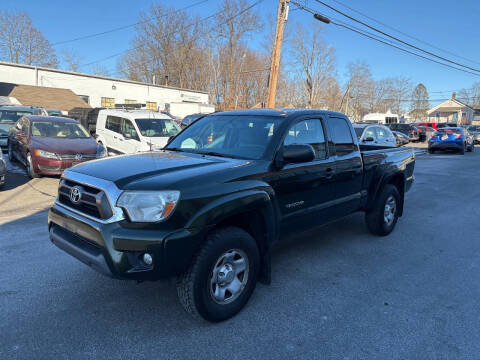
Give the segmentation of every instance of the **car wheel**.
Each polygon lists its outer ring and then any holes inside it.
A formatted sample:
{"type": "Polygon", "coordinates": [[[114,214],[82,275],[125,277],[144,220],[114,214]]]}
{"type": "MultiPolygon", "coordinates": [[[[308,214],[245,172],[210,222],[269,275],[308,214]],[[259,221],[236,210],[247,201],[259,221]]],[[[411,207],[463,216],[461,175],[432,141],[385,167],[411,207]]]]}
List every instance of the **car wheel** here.
{"type": "Polygon", "coordinates": [[[205,243],[194,257],[187,271],[177,279],[177,291],[179,299],[186,311],[196,317],[200,316],[209,322],[217,322],[228,319],[238,313],[248,301],[255,288],[259,269],[259,254],[256,242],[248,233],[241,229],[234,227],[229,227],[214,231],[207,238],[205,243]]]}
{"type": "Polygon", "coordinates": [[[33,163],[32,161],[31,154],[30,153],[27,153],[26,170],[28,176],[33,179],[34,178],[38,178],[39,176],[35,171],[33,167],[33,163]]]}
{"type": "Polygon", "coordinates": [[[430,154],[434,154],[435,150],[433,149],[428,149],[428,153],[430,154]]]}
{"type": "Polygon", "coordinates": [[[395,185],[387,184],[381,190],[376,199],[376,201],[371,210],[367,211],[366,218],[367,227],[372,234],[380,236],[385,236],[391,233],[395,227],[398,219],[398,210],[400,203],[400,195],[395,185]]]}
{"type": "Polygon", "coordinates": [[[459,153],[460,155],[464,155],[465,153],[465,149],[466,145],[464,144],[462,148],[462,149],[459,150],[459,153]]]}
{"type": "Polygon", "coordinates": [[[8,158],[10,162],[14,162],[15,161],[15,157],[13,155],[13,151],[12,147],[11,142],[8,142],[8,158]]]}

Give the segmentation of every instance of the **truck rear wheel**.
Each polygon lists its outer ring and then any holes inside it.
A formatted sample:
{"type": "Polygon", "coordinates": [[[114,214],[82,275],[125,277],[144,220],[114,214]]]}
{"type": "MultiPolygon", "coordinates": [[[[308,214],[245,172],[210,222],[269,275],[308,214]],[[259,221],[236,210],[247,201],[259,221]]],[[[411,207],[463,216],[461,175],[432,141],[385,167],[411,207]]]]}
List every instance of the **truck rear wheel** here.
{"type": "Polygon", "coordinates": [[[185,310],[194,316],[199,316],[208,321],[217,322],[228,319],[240,311],[248,301],[255,288],[259,269],[259,254],[256,242],[248,233],[241,229],[234,227],[229,227],[217,230],[211,233],[202,247],[194,257],[189,268],[177,281],[177,291],[179,299],[185,310]]]}
{"type": "Polygon", "coordinates": [[[372,209],[366,213],[366,221],[369,231],[373,234],[380,236],[386,236],[392,232],[398,220],[398,209],[400,202],[400,195],[396,187],[391,184],[387,184],[382,188],[377,196],[376,201],[372,209]]]}

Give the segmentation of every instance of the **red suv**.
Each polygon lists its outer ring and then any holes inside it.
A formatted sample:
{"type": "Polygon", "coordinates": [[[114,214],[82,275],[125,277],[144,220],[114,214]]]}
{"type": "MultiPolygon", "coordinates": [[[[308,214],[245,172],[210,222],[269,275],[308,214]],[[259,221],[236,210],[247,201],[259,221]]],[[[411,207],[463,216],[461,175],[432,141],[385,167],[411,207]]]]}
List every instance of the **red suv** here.
{"type": "Polygon", "coordinates": [[[78,122],[72,119],[60,117],[36,116],[23,116],[10,130],[8,141],[8,156],[11,161],[17,160],[25,165],[27,173],[32,179],[41,175],[60,175],[63,170],[81,162],[106,156],[106,152],[102,145],[98,144],[78,122]]]}

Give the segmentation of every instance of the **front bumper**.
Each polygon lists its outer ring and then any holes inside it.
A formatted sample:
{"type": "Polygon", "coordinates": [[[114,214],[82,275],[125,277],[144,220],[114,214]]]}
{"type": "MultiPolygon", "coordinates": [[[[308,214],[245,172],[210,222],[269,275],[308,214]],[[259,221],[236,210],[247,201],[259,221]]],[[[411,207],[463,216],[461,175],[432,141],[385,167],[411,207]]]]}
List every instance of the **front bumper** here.
{"type": "Polygon", "coordinates": [[[70,160],[61,160],[38,157],[32,158],[35,171],[37,174],[48,175],[60,175],[67,169],[73,166],[81,163],[87,160],[80,161],[70,160]]]}
{"type": "Polygon", "coordinates": [[[99,272],[110,277],[122,279],[145,280],[154,280],[171,277],[183,273],[189,264],[205,235],[205,229],[172,229],[164,230],[145,228],[130,228],[119,222],[107,223],[98,222],[80,215],[65,208],[56,202],[49,212],[48,223],[50,238],[53,244],[99,272]],[[143,262],[142,257],[147,252],[152,255],[153,265],[148,265],[143,262]]]}

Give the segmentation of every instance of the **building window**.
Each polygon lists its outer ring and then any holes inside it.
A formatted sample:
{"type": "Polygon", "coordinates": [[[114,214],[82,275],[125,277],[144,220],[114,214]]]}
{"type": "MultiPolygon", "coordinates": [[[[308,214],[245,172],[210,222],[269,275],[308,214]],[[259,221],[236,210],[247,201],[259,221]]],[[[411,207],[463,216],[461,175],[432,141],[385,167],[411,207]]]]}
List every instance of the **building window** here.
{"type": "Polygon", "coordinates": [[[90,104],[89,100],[89,96],[85,95],[78,95],[85,103],[90,104]]]}
{"type": "Polygon", "coordinates": [[[146,102],[146,109],[156,111],[157,109],[157,103],[155,102],[146,102]]]}
{"type": "Polygon", "coordinates": [[[137,102],[136,100],[126,99],[125,100],[125,104],[136,104],[137,102]]]}
{"type": "Polygon", "coordinates": [[[101,100],[101,107],[104,107],[111,108],[115,107],[115,99],[113,98],[102,97],[101,100]]]}

